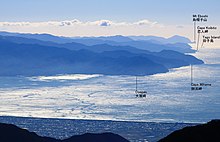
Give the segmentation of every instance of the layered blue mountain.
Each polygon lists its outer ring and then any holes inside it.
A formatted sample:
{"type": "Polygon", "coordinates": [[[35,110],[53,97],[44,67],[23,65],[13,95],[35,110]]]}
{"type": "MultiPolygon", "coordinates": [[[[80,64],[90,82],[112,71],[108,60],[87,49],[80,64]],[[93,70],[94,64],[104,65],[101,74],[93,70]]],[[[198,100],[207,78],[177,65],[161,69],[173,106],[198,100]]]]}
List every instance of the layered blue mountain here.
{"type": "Polygon", "coordinates": [[[74,42],[62,44],[59,44],[55,42],[47,41],[42,41],[37,39],[33,39],[21,37],[11,36],[0,36],[0,38],[6,41],[15,43],[20,44],[36,44],[46,46],[50,46],[54,47],[65,48],[71,50],[79,50],[84,49],[82,50],[87,50],[99,53],[106,51],[124,50],[127,51],[134,53],[150,53],[149,51],[145,50],[138,49],[130,46],[114,46],[106,44],[99,44],[91,46],[89,46],[82,44],[74,42]]]}
{"type": "Polygon", "coordinates": [[[38,75],[72,74],[76,73],[85,74],[96,74],[119,75],[149,75],[157,73],[167,72],[171,68],[185,66],[191,64],[200,64],[204,62],[192,56],[177,52],[176,51],[164,50],[160,52],[151,52],[146,50],[142,50],[134,47],[128,46],[114,46],[105,44],[90,46],[72,42],[73,43],[64,43],[64,44],[48,41],[44,41],[40,40],[21,37],[11,36],[0,36],[0,75],[8,76],[21,75],[27,76],[38,75]]]}
{"type": "Polygon", "coordinates": [[[194,50],[193,50],[191,46],[187,45],[192,42],[187,38],[179,36],[177,36],[177,35],[167,39],[166,38],[150,36],[138,36],[126,37],[118,35],[117,36],[101,37],[90,37],[74,38],[74,42],[85,44],[89,46],[95,45],[98,44],[106,44],[114,46],[130,46],[135,47],[139,49],[147,50],[155,52],[159,52],[163,50],[172,50],[184,53],[191,53],[196,51],[194,50]]]}
{"type": "Polygon", "coordinates": [[[39,40],[48,42],[53,42],[61,44],[68,43],[73,43],[71,42],[83,44],[89,46],[91,46],[99,44],[106,44],[114,46],[131,46],[139,49],[146,50],[154,52],[159,52],[163,50],[172,50],[177,51],[183,53],[189,53],[196,52],[187,44],[192,42],[188,39],[184,37],[178,36],[177,35],[170,38],[166,38],[151,36],[139,36],[127,37],[119,35],[114,36],[102,37],[76,37],[72,38],[64,37],[60,37],[48,34],[26,34],[18,33],[0,32],[0,35],[5,36],[11,36],[20,37],[39,40]]]}
{"type": "Polygon", "coordinates": [[[187,44],[192,43],[188,38],[177,35],[175,35],[169,38],[160,37],[154,36],[130,36],[128,37],[134,40],[141,41],[149,41],[153,42],[158,43],[158,42],[162,44],[170,44],[181,43],[185,43],[187,44]]]}
{"type": "Polygon", "coordinates": [[[163,65],[155,63],[147,58],[139,56],[135,57],[108,57],[101,53],[95,53],[87,50],[83,50],[73,51],[63,48],[59,48],[55,47],[45,46],[34,44],[19,44],[8,42],[9,41],[0,40],[0,65],[1,69],[0,71],[0,75],[9,75],[7,76],[16,75],[25,75],[29,76],[34,75],[44,75],[67,74],[79,73],[86,74],[97,74],[120,75],[145,75],[163,72],[169,71],[163,65]]]}
{"type": "Polygon", "coordinates": [[[194,57],[195,56],[187,55],[175,51],[169,50],[164,50],[160,52],[154,52],[141,54],[137,54],[121,50],[122,51],[118,50],[119,51],[107,51],[103,52],[106,56],[111,57],[132,57],[139,56],[147,58],[155,62],[156,63],[161,64],[167,68],[167,69],[180,67],[184,66],[188,66],[190,64],[201,64],[204,62],[200,60],[194,57]]]}
{"type": "Polygon", "coordinates": [[[3,32],[4,31],[0,32],[1,37],[2,36],[6,36],[21,37],[31,39],[35,39],[45,41],[49,41],[59,43],[68,43],[73,42],[70,38],[64,37],[60,37],[49,34],[31,34],[23,33],[19,33],[3,32]]]}

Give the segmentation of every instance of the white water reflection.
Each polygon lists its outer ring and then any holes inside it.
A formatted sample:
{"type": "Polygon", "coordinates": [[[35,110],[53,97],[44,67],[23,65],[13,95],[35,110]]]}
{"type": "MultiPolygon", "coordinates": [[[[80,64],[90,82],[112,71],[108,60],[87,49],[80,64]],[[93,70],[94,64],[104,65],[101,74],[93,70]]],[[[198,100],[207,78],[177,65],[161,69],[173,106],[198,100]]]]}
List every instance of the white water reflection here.
{"type": "Polygon", "coordinates": [[[94,74],[96,75],[91,75],[77,74],[73,74],[71,75],[65,75],[49,76],[43,76],[33,77],[29,77],[30,80],[37,81],[53,81],[60,80],[58,81],[67,80],[83,80],[92,78],[101,76],[102,75],[98,75],[94,74]]]}

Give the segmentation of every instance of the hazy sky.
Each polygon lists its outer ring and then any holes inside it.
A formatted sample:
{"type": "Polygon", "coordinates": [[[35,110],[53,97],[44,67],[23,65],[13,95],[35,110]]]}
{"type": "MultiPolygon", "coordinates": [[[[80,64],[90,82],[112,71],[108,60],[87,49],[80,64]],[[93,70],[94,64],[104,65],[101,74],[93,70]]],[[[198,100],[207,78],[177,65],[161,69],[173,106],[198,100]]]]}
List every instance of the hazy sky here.
{"type": "Polygon", "coordinates": [[[1,5],[0,6],[0,21],[39,21],[48,21],[53,20],[57,21],[74,19],[78,19],[84,21],[93,21],[103,19],[113,20],[120,21],[128,21],[133,22],[142,19],[147,19],[153,21],[157,21],[161,23],[168,24],[186,24],[190,22],[191,15],[195,13],[207,14],[213,17],[212,21],[220,23],[219,12],[220,14],[219,4],[220,6],[220,0],[0,0],[1,5]]]}
{"type": "Polygon", "coordinates": [[[119,34],[126,35],[152,35],[168,37],[177,34],[186,36],[192,39],[192,14],[205,14],[209,15],[208,24],[211,25],[220,25],[220,0],[0,0],[0,30],[3,31],[24,32],[39,33],[49,33],[57,35],[70,36],[88,36],[111,35],[119,34]]]}

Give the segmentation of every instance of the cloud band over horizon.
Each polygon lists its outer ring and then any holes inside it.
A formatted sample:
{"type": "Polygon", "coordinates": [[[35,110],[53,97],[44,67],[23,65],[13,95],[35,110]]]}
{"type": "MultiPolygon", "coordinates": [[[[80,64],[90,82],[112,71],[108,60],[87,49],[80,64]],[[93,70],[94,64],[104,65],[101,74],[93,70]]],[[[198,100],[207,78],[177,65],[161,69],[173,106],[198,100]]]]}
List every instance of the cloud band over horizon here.
{"type": "Polygon", "coordinates": [[[60,36],[72,37],[95,36],[111,36],[116,35],[133,36],[137,36],[142,35],[146,36],[150,35],[163,37],[167,38],[176,35],[184,36],[192,40],[193,32],[192,25],[167,25],[153,21],[145,19],[132,22],[128,22],[122,21],[122,22],[107,20],[85,21],[81,21],[77,19],[71,20],[57,21],[35,22],[0,22],[0,31],[14,32],[25,33],[46,33],[55,35],[60,36]]]}
{"type": "Polygon", "coordinates": [[[77,19],[73,19],[75,20],[56,21],[38,22],[0,22],[0,26],[75,26],[79,25],[84,26],[90,26],[94,25],[99,26],[129,26],[133,25],[146,26],[151,26],[151,27],[155,26],[159,27],[163,27],[163,25],[158,23],[154,21],[154,22],[147,20],[146,19],[135,22],[118,22],[107,20],[106,20],[88,21],[84,22],[77,19]]]}
{"type": "MultiPolygon", "coordinates": [[[[48,33],[56,35],[65,36],[97,36],[120,35],[154,35],[157,33],[152,31],[164,30],[166,26],[162,24],[155,21],[151,21],[146,19],[141,20],[132,22],[120,22],[108,20],[85,21],[81,21],[77,19],[72,19],[74,20],[57,21],[35,22],[0,22],[0,30],[3,31],[31,33],[48,33]]],[[[158,32],[158,34],[160,33],[162,32],[158,32]]],[[[171,33],[170,36],[172,35],[171,33]]]]}

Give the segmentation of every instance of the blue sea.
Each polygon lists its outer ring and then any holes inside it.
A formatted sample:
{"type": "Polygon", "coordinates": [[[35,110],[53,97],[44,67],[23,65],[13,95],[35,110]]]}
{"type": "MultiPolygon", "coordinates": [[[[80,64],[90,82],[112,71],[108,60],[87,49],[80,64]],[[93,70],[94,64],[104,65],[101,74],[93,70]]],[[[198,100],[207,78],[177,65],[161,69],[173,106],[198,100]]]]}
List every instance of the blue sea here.
{"type": "Polygon", "coordinates": [[[148,76],[138,77],[138,89],[148,91],[147,98],[135,98],[135,76],[121,76],[91,75],[78,74],[49,76],[39,76],[25,77],[21,76],[13,77],[0,77],[0,116],[7,116],[45,118],[84,120],[106,120],[138,123],[145,122],[167,123],[171,124],[182,123],[203,123],[211,120],[211,119],[220,119],[220,48],[203,48],[193,55],[203,60],[205,64],[193,66],[193,83],[200,83],[211,84],[211,86],[204,86],[202,90],[191,91],[191,70],[190,66],[172,69],[168,73],[164,73],[148,76]]]}

